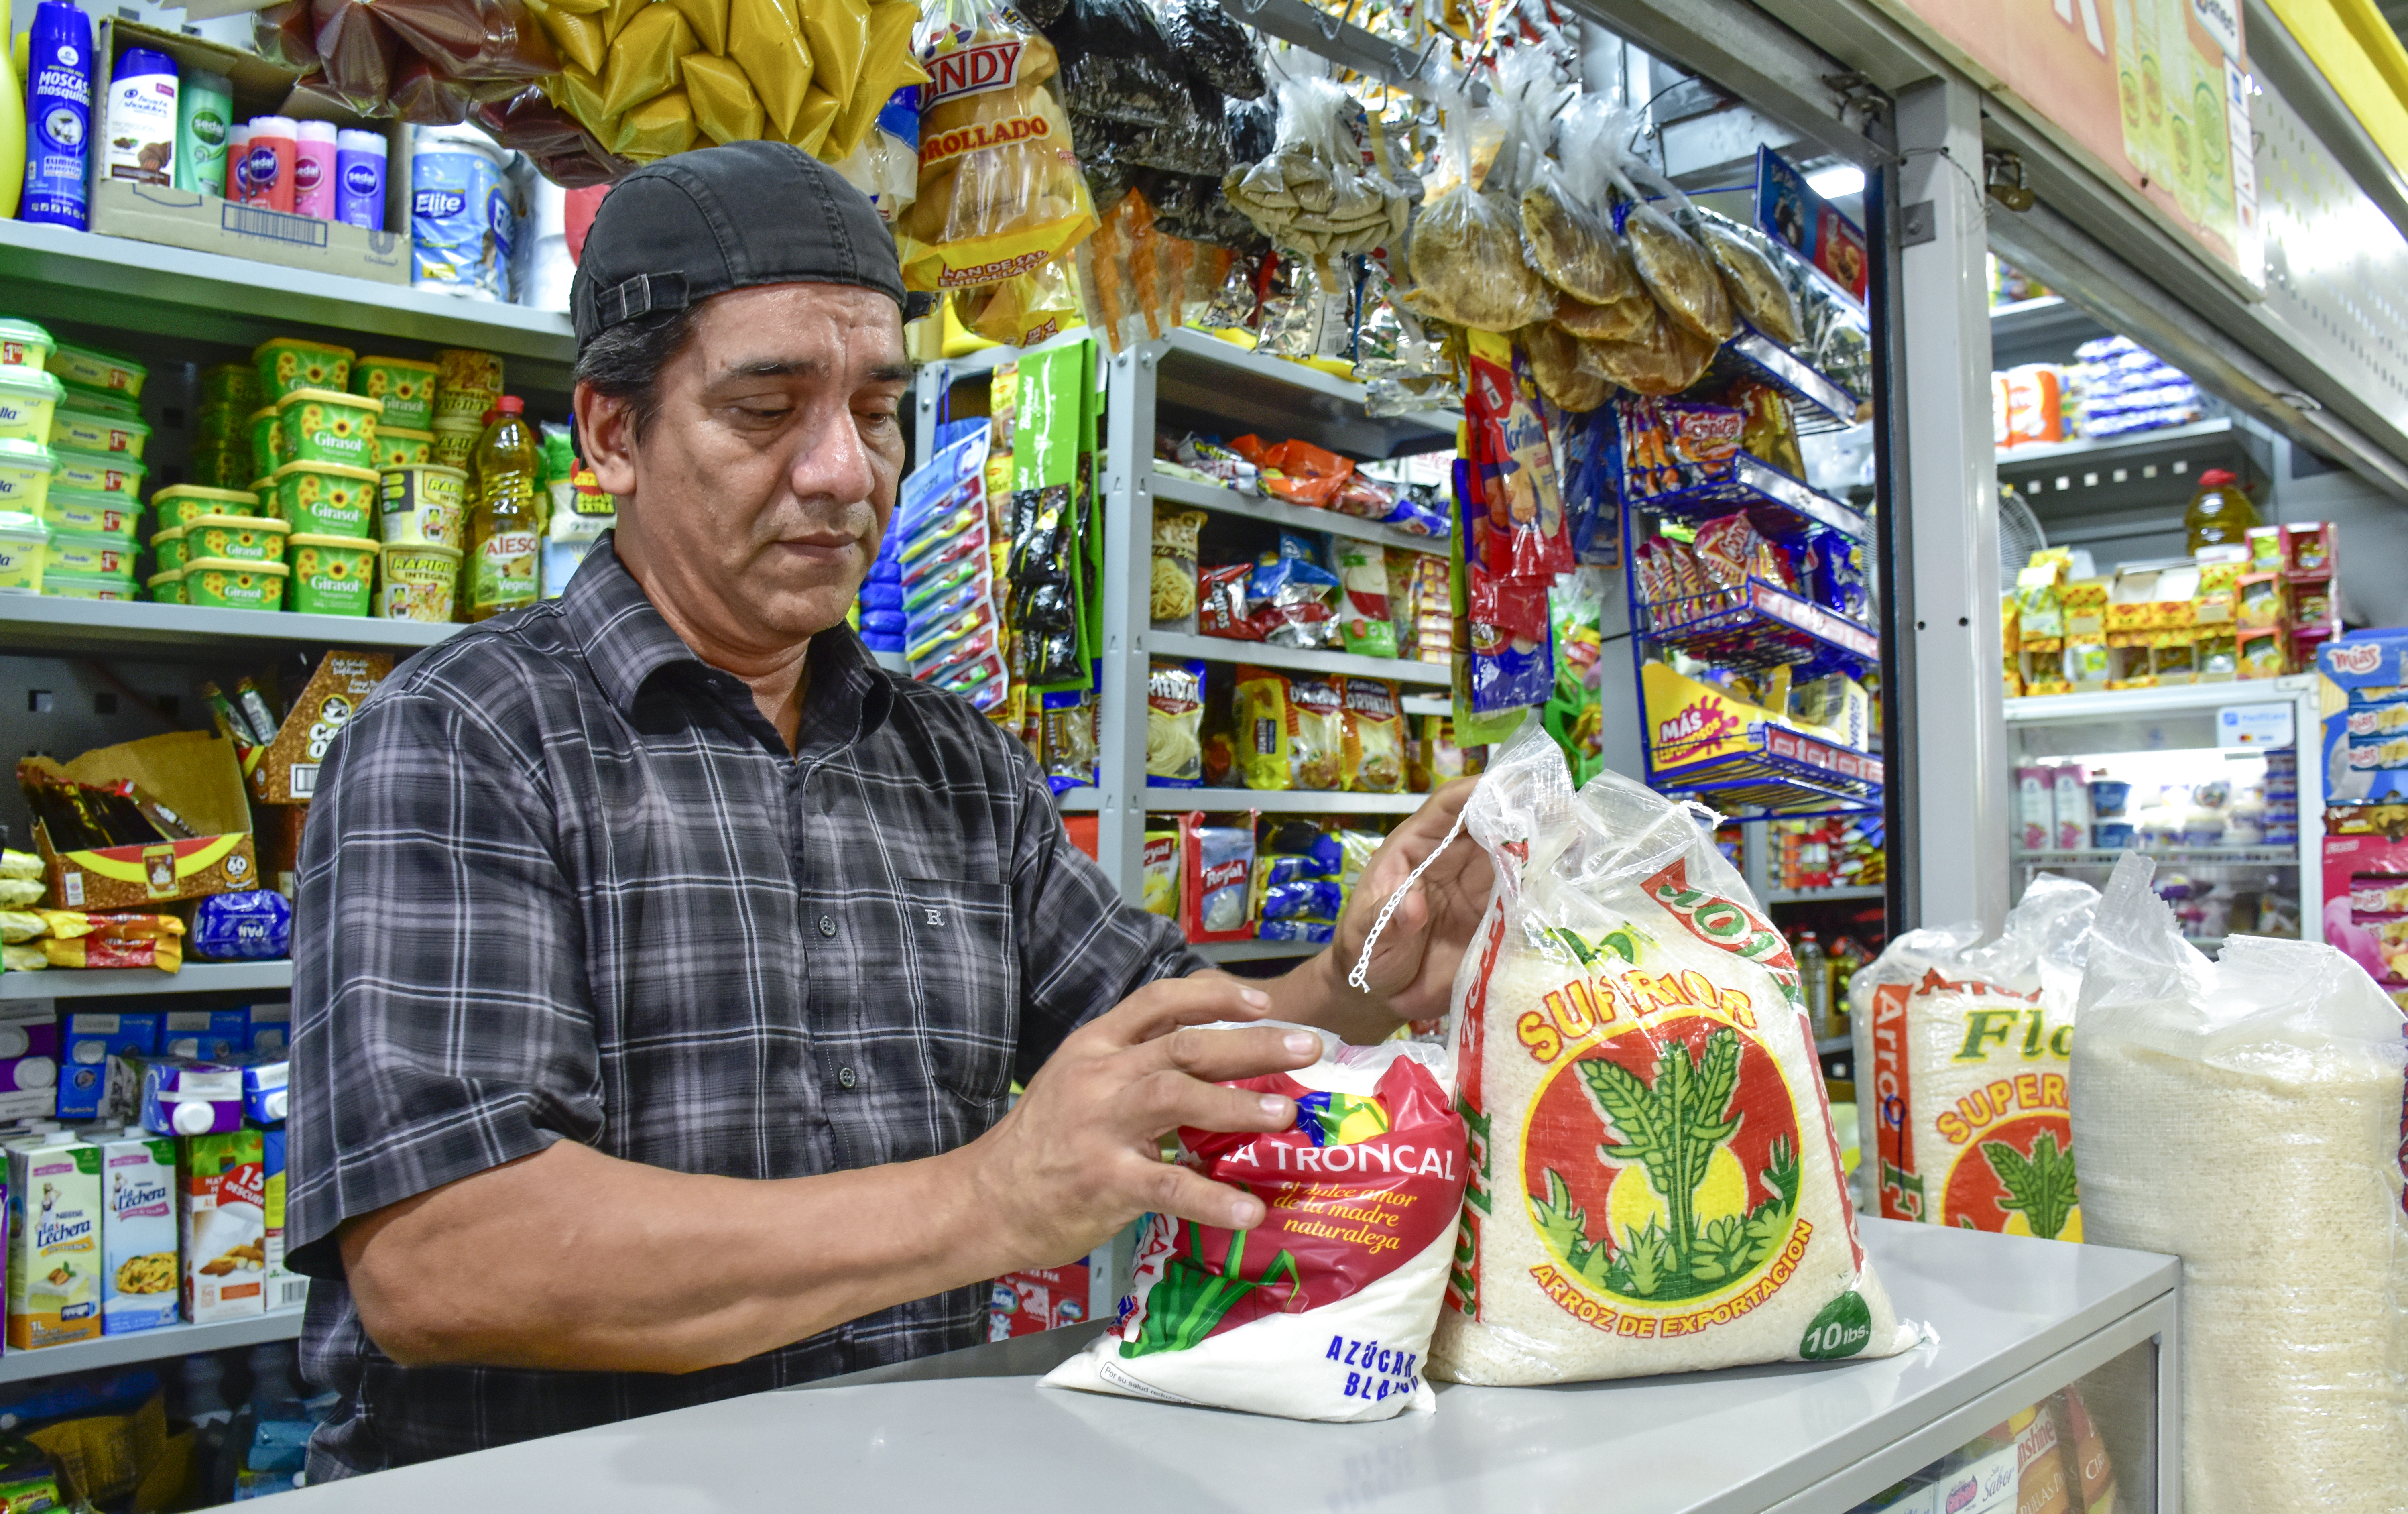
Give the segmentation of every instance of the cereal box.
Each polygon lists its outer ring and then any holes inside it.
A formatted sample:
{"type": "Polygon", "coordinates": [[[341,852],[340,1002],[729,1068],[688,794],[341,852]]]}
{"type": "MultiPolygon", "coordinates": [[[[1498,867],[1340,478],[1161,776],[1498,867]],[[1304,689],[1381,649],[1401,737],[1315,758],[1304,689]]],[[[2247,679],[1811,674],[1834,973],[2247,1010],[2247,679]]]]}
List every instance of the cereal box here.
{"type": "Polygon", "coordinates": [[[196,1324],[254,1316],[264,1313],[265,1215],[263,1145],[259,1130],[246,1128],[217,1133],[181,1137],[177,1140],[179,1233],[182,1246],[182,1299],[184,1319],[196,1324]]]}
{"type": "Polygon", "coordinates": [[[16,1147],[7,1152],[9,1202],[7,1335],[9,1349],[36,1348],[90,1339],[101,1334],[97,1276],[100,1265],[100,1149],[61,1133],[43,1146],[16,1147]]]}
{"type": "Polygon", "coordinates": [[[116,1139],[100,1142],[102,1175],[102,1333],[115,1335],[173,1324],[179,1316],[178,1222],[175,1208],[175,1144],[134,1128],[116,1139]]]}

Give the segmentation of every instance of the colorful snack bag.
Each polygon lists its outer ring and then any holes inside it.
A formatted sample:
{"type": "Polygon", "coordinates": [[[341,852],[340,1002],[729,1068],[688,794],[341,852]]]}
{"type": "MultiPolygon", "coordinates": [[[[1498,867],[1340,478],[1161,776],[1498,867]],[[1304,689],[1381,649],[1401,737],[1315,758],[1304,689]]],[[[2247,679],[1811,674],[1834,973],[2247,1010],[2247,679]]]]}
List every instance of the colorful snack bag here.
{"type": "Polygon", "coordinates": [[[1743,588],[1749,577],[1756,575],[1761,565],[1760,538],[1744,513],[1734,513],[1703,523],[1698,529],[1694,546],[1695,555],[1711,585],[1730,589],[1743,588]]]}
{"type": "Polygon", "coordinates": [[[1345,702],[1335,677],[1297,673],[1287,678],[1288,748],[1293,788],[1333,791],[1341,787],[1345,702]]]}
{"type": "Polygon", "coordinates": [[[1728,406],[1676,398],[1659,401],[1656,407],[1665,427],[1667,453],[1671,467],[1674,489],[1694,488],[1726,481],[1733,475],[1746,420],[1743,411],[1728,406]]]}
{"type": "Polygon", "coordinates": [[[1249,906],[1254,846],[1252,825],[1226,827],[1206,825],[1203,812],[1188,812],[1181,820],[1182,878],[1181,882],[1180,917],[1189,942],[1199,943],[1250,939],[1252,932],[1249,906]]]}
{"type": "Polygon", "coordinates": [[[1254,566],[1246,562],[1205,567],[1198,573],[1198,630],[1202,635],[1246,641],[1263,641],[1262,628],[1253,620],[1250,588],[1254,566]]]}
{"type": "Polygon", "coordinates": [[[1238,669],[1233,713],[1239,771],[1245,787],[1283,790],[1292,787],[1287,680],[1278,671],[1241,665],[1238,669]]]}
{"type": "Polygon", "coordinates": [[[1142,844],[1143,887],[1142,907],[1147,912],[1172,918],[1178,917],[1182,865],[1180,832],[1148,830],[1142,844]]]}
{"type": "Polygon", "coordinates": [[[1204,511],[1155,507],[1148,607],[1153,629],[1195,633],[1197,627],[1199,534],[1209,516],[1204,511]]]}
{"type": "Polygon", "coordinates": [[[1724,399],[1740,410],[1743,418],[1740,441],[1740,449],[1796,479],[1804,479],[1805,471],[1791,404],[1783,392],[1761,381],[1746,380],[1734,384],[1724,399]]]}
{"type": "Polygon", "coordinates": [[[1205,683],[1204,664],[1199,660],[1154,659],[1151,666],[1148,689],[1147,771],[1149,785],[1193,787],[1202,781],[1202,714],[1205,683]]]}
{"type": "Polygon", "coordinates": [[[1382,546],[1350,540],[1339,542],[1335,549],[1343,598],[1340,629],[1345,651],[1358,655],[1389,657],[1398,656],[1397,633],[1389,590],[1390,575],[1382,546]]]}
{"type": "Polygon", "coordinates": [[[1468,333],[1470,376],[1465,398],[1474,463],[1479,471],[1481,511],[1466,514],[1473,528],[1466,551],[1481,570],[1494,576],[1549,577],[1575,567],[1552,450],[1536,397],[1508,339],[1490,331],[1468,333]]]}
{"type": "Polygon", "coordinates": [[[1347,791],[1393,793],[1402,791],[1404,773],[1404,743],[1401,706],[1397,685],[1383,680],[1349,676],[1343,679],[1344,726],[1341,778],[1347,791]]]}

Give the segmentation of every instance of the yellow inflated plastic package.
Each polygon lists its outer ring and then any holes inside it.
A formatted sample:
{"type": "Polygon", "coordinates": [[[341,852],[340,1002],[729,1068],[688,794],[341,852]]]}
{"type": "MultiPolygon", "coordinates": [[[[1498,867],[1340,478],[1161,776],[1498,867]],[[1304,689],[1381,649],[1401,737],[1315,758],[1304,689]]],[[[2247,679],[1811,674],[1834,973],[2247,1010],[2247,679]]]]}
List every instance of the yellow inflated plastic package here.
{"type": "Polygon", "coordinates": [[[607,36],[614,39],[636,16],[654,3],[654,0],[610,0],[603,13],[603,25],[607,36]]]}
{"type": "Polygon", "coordinates": [[[608,42],[601,19],[594,12],[582,12],[539,0],[527,0],[527,6],[567,63],[597,75],[606,65],[608,42]]]}
{"type": "Polygon", "coordinates": [[[667,0],[684,15],[700,47],[715,54],[725,54],[729,46],[730,0],[667,0]]]}
{"type": "Polygon", "coordinates": [[[565,68],[559,77],[554,94],[555,101],[583,124],[601,142],[608,144],[617,137],[620,125],[619,117],[602,108],[602,84],[596,75],[572,65],[565,68]]]}
{"type": "Polygon", "coordinates": [[[850,100],[862,74],[869,37],[869,7],[867,0],[810,0],[799,17],[802,32],[814,62],[815,82],[839,101],[850,100]]]}
{"type": "Polygon", "coordinates": [[[767,115],[741,66],[733,60],[696,50],[681,60],[683,79],[695,124],[703,134],[723,144],[761,137],[767,115]]]}
{"type": "Polygon", "coordinates": [[[813,77],[814,61],[803,39],[796,12],[779,0],[730,0],[728,50],[743,65],[777,135],[790,140],[813,77]]]}
{"type": "Polygon", "coordinates": [[[1240,665],[1238,671],[1234,708],[1238,769],[1246,788],[1282,791],[1292,787],[1290,724],[1286,677],[1276,671],[1240,665]]]}
{"type": "Polygon", "coordinates": [[[638,14],[612,38],[603,81],[602,108],[607,115],[626,111],[666,91],[678,79],[678,61],[697,47],[692,29],[676,7],[660,3],[638,14]]]}
{"type": "Polygon", "coordinates": [[[925,83],[928,77],[911,50],[910,38],[921,14],[913,0],[891,0],[869,7],[867,59],[852,95],[843,105],[826,137],[824,156],[831,162],[840,161],[854,151],[873,130],[879,111],[896,90],[913,83],[925,83]]]}
{"type": "Polygon", "coordinates": [[[791,144],[807,152],[824,156],[823,151],[843,103],[814,84],[808,92],[792,130],[786,138],[791,144]]]}
{"type": "Polygon", "coordinates": [[[552,8],[557,11],[589,16],[599,15],[609,9],[609,0],[546,0],[552,8]]]}
{"type": "Polygon", "coordinates": [[[693,145],[696,127],[686,93],[677,90],[649,99],[625,114],[614,151],[638,162],[648,161],[682,151],[693,145]]]}

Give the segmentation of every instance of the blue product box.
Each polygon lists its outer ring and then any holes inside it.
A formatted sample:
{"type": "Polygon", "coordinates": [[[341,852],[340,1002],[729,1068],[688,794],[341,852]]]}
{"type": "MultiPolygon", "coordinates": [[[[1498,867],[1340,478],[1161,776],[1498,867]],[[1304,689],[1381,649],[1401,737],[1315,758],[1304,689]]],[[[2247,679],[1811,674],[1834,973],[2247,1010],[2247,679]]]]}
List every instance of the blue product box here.
{"type": "Polygon", "coordinates": [[[223,1061],[247,1054],[251,1040],[249,1011],[241,1006],[230,1009],[165,1012],[158,1049],[170,1056],[208,1061],[223,1061]]]}
{"type": "Polygon", "coordinates": [[[162,1017],[158,1013],[79,1012],[64,1016],[63,1056],[57,1092],[57,1117],[67,1122],[97,1119],[108,1085],[109,1059],[119,1055],[154,1056],[159,1048],[162,1017]]]}
{"type": "Polygon", "coordinates": [[[255,1061],[242,1069],[244,1112],[251,1121],[264,1125],[280,1124],[287,1117],[288,1063],[280,1059],[273,1061],[255,1061]]]}
{"type": "Polygon", "coordinates": [[[249,1049],[253,1055],[281,1058],[285,1055],[290,1040],[291,1007],[289,1002],[268,1002],[249,1005],[251,1035],[249,1049]]]}
{"type": "Polygon", "coordinates": [[[2323,718],[2321,745],[2326,802],[2335,804],[2408,804],[2408,630],[2392,628],[2352,632],[2322,645],[2317,655],[2321,709],[2331,712],[2323,718]]]}
{"type": "Polygon", "coordinates": [[[147,1059],[122,1058],[120,1064],[130,1072],[138,1062],[141,1072],[141,1127],[158,1135],[194,1136],[227,1133],[243,1127],[243,1069],[169,1055],[147,1059]]]}

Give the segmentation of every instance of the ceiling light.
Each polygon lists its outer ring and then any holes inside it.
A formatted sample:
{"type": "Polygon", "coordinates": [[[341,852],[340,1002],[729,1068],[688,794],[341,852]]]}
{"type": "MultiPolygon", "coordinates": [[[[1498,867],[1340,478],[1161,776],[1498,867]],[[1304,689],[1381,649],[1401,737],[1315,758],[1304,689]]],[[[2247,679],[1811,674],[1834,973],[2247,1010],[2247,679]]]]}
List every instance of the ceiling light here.
{"type": "Polygon", "coordinates": [[[1828,199],[1837,199],[1860,193],[1864,189],[1865,178],[1863,170],[1855,165],[1842,163],[1821,168],[1808,175],[1807,181],[1815,192],[1828,199]]]}

